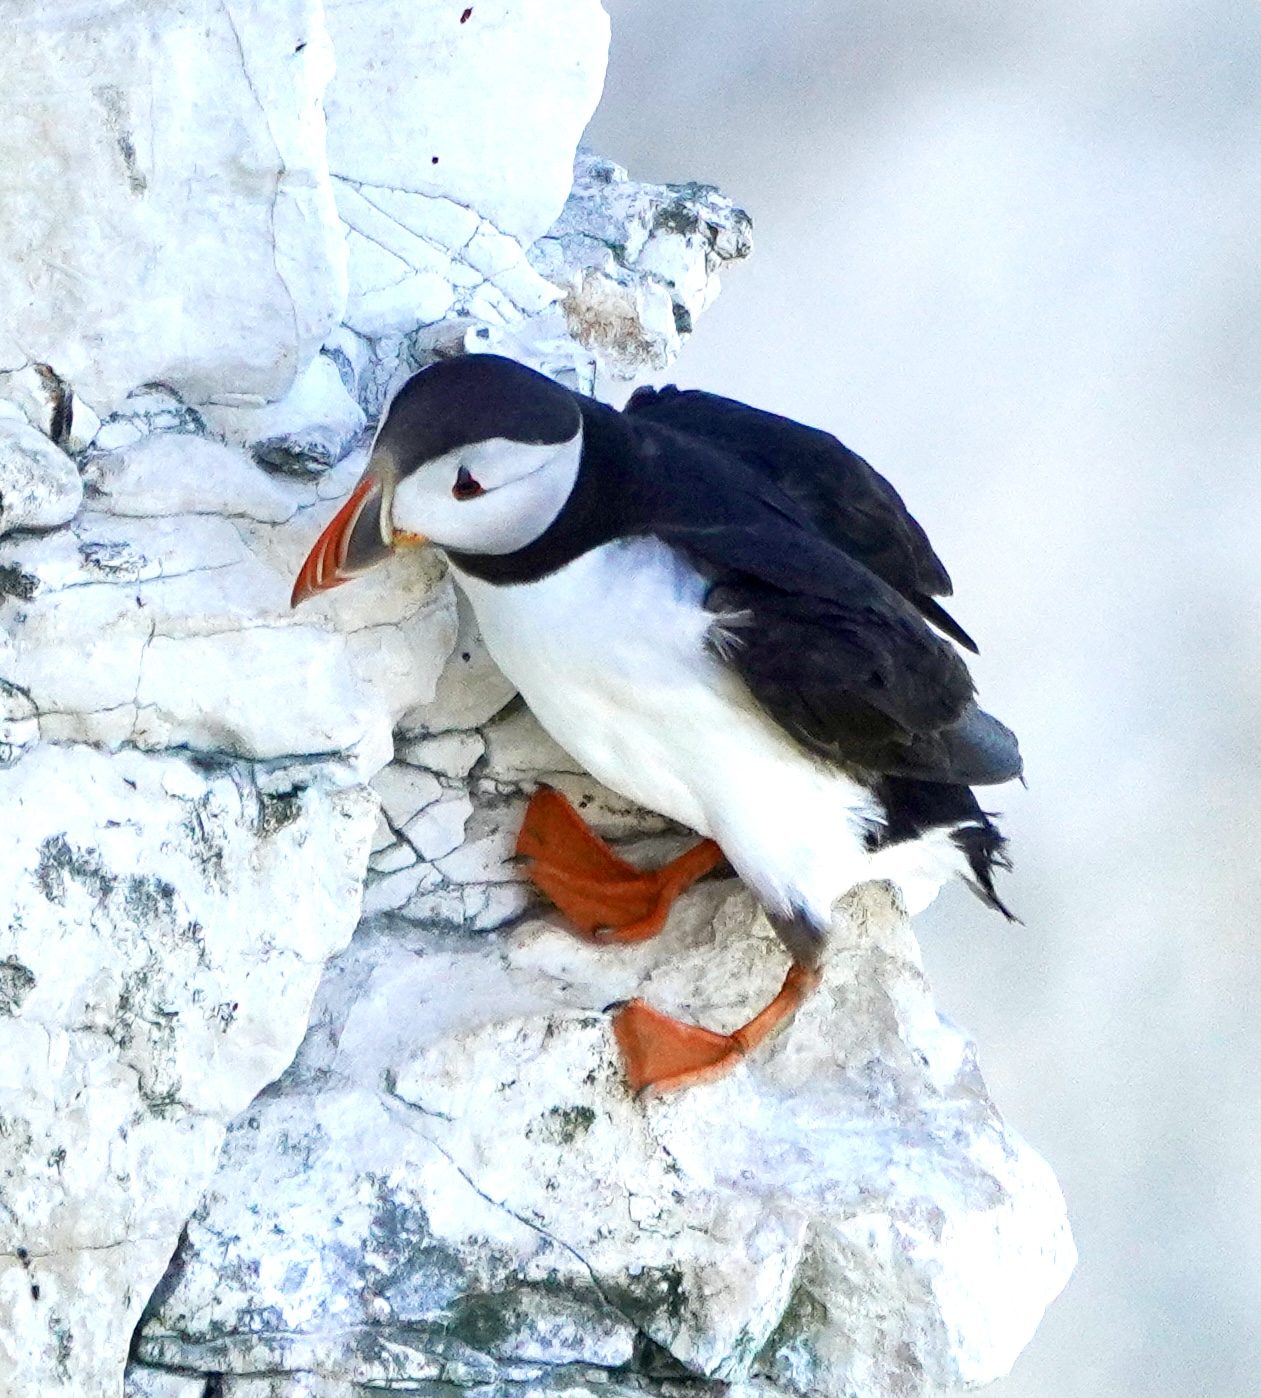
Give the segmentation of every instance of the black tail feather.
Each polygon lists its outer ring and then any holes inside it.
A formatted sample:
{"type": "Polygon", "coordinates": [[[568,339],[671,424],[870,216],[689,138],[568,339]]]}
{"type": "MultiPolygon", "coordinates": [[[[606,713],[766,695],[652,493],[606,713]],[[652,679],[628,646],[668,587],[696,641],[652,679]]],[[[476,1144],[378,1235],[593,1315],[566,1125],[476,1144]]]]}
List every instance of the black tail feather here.
{"type": "Polygon", "coordinates": [[[982,901],[1015,924],[1020,922],[998,895],[994,885],[995,871],[1011,869],[1006,840],[989,814],[982,810],[972,790],[968,786],[884,775],[875,790],[886,811],[886,821],[874,839],[875,848],[914,839],[934,829],[951,828],[951,839],[964,855],[972,874],[964,880],[982,901]]]}
{"type": "Polygon", "coordinates": [[[980,900],[1003,915],[1009,922],[1021,924],[1021,920],[1006,906],[995,890],[993,876],[996,869],[1011,870],[1011,861],[1006,852],[1007,841],[992,822],[988,813],[979,812],[982,823],[961,826],[952,832],[951,839],[966,857],[973,876],[964,880],[980,900]]]}
{"type": "Polygon", "coordinates": [[[915,593],[910,598],[920,612],[933,626],[972,653],[979,654],[979,648],[971,637],[940,604],[924,593],[915,593]]]}

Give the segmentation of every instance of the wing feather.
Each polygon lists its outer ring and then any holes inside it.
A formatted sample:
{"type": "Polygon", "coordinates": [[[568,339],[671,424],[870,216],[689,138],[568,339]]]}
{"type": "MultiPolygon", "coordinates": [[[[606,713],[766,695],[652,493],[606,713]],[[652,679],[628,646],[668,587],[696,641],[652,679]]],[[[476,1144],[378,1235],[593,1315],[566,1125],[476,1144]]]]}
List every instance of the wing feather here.
{"type": "Polygon", "coordinates": [[[866,461],[828,433],[718,395],[672,387],[639,389],[628,402],[626,414],[687,434],[736,457],[774,483],[802,509],[822,535],[896,590],[935,626],[965,648],[977,651],[969,634],[932,598],[953,593],[949,574],[895,488],[866,461]]]}
{"type": "Polygon", "coordinates": [[[671,527],[663,537],[686,554],[710,581],[704,605],[716,615],[710,650],[743,680],[754,700],[789,736],[820,757],[886,774],[970,785],[1006,781],[1021,772],[1019,751],[1009,730],[976,707],[972,680],[959,653],[928,627],[910,603],[859,562],[822,540],[802,536],[787,522],[765,522],[756,530],[735,526],[671,527]]]}

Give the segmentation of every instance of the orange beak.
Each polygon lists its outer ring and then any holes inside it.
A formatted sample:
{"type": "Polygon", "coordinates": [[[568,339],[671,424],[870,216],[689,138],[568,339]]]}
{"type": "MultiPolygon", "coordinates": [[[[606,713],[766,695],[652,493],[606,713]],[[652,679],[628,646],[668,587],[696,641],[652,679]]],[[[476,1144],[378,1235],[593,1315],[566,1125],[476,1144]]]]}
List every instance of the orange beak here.
{"type": "Polygon", "coordinates": [[[291,607],[295,607],[314,594],[332,589],[362,574],[389,556],[395,542],[423,542],[417,536],[387,541],[382,519],[384,492],[381,480],[370,471],[362,479],[319,537],[298,574],[291,596],[291,607]]]}

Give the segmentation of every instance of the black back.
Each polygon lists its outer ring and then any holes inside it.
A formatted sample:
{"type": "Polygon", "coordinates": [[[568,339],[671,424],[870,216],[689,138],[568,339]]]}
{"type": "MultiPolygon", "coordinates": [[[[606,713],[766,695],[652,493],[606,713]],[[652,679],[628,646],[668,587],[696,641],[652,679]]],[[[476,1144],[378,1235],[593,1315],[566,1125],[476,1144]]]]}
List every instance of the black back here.
{"type": "Polygon", "coordinates": [[[831,434],[718,395],[668,386],[661,389],[641,388],[632,395],[625,412],[703,439],[768,477],[804,509],[819,531],[904,596],[938,628],[975,653],[976,643],[932,598],[952,595],[952,584],[947,571],[895,488],[862,458],[831,434]]]}

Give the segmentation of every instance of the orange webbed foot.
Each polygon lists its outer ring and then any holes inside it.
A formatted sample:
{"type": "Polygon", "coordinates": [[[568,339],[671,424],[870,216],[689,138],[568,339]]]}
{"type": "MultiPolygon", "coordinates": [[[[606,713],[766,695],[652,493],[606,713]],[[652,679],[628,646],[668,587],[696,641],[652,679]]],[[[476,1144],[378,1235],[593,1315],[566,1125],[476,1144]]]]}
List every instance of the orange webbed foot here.
{"type": "Polygon", "coordinates": [[[728,1073],[773,1032],[784,1024],[819,985],[821,973],[796,963],[790,969],[782,987],[770,1004],[745,1025],[728,1035],[679,1021],[636,999],[619,1007],[613,1019],[614,1032],[632,1091],[645,1098],[712,1081],[728,1073]]]}
{"type": "Polygon", "coordinates": [[[723,859],[716,843],[705,840],[657,871],[641,871],[618,856],[586,824],[564,795],[550,788],[540,788],[531,799],[516,845],[516,853],[529,861],[527,876],[565,915],[585,939],[603,943],[627,943],[649,939],[663,928],[674,898],[723,859]]]}

